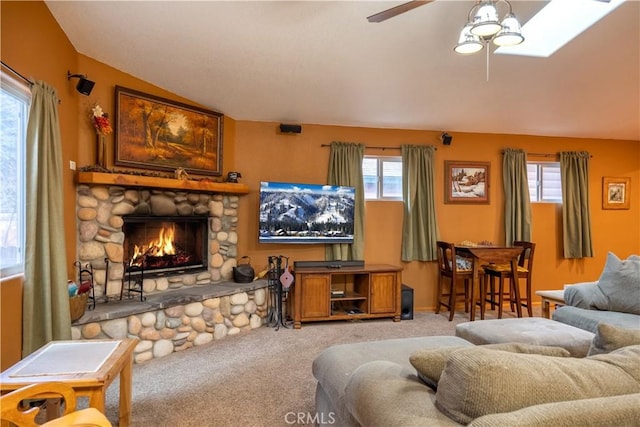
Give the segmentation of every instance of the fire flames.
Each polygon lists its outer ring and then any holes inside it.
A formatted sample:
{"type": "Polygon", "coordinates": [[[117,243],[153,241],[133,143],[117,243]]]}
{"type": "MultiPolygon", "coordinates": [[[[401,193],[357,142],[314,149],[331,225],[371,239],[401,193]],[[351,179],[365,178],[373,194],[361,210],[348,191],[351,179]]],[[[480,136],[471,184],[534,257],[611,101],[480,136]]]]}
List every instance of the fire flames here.
{"type": "Polygon", "coordinates": [[[151,258],[161,258],[169,256],[174,256],[178,252],[174,244],[175,228],[175,224],[163,224],[161,229],[159,231],[157,239],[154,239],[147,243],[140,246],[136,244],[134,247],[133,255],[131,259],[130,265],[135,265],[140,266],[147,262],[151,258]]]}

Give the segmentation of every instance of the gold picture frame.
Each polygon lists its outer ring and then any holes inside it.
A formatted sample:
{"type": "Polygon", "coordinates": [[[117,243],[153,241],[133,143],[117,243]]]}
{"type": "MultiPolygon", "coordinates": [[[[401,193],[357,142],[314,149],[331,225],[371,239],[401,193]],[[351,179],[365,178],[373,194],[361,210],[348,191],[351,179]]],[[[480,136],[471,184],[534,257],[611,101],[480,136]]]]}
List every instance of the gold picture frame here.
{"type": "Polygon", "coordinates": [[[489,204],[490,170],[490,162],[456,161],[445,161],[445,204],[489,204]]]}
{"type": "Polygon", "coordinates": [[[121,166],[168,171],[182,170],[195,175],[222,175],[223,114],[202,108],[173,101],[116,85],[115,95],[116,105],[115,130],[115,164],[121,166]]]}
{"type": "Polygon", "coordinates": [[[602,203],[602,208],[607,210],[612,209],[612,210],[621,209],[629,209],[630,205],[630,177],[603,177],[602,203]]]}

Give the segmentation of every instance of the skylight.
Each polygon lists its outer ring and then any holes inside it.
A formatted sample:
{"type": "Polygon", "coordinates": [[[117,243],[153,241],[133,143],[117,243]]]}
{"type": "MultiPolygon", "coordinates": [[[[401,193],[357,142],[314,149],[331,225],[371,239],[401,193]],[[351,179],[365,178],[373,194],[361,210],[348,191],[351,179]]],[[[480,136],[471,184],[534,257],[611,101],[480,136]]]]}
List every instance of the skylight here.
{"type": "Polygon", "coordinates": [[[548,57],[609,13],[625,1],[623,0],[552,0],[544,8],[522,27],[522,33],[525,38],[524,42],[515,46],[503,46],[496,49],[494,53],[503,54],[544,57],[548,57]]]}

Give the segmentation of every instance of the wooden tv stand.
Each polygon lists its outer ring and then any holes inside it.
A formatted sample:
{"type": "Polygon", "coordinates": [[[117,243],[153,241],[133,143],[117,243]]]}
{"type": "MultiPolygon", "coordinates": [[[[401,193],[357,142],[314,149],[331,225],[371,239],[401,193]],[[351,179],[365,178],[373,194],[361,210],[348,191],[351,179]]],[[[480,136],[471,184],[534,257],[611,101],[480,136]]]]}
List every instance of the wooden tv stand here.
{"type": "Polygon", "coordinates": [[[365,265],[360,267],[344,266],[339,268],[331,267],[296,267],[295,274],[295,282],[292,287],[291,298],[293,305],[293,313],[294,329],[300,329],[303,322],[379,318],[393,318],[394,322],[400,321],[401,309],[401,298],[402,268],[389,265],[365,265]]]}

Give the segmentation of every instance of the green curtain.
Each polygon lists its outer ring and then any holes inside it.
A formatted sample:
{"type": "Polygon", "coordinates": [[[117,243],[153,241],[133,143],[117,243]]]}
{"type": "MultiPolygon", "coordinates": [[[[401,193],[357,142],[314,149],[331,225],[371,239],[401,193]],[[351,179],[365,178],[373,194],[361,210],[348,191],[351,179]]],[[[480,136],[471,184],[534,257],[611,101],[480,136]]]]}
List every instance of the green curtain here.
{"type": "Polygon", "coordinates": [[[503,181],[505,204],[505,241],[506,245],[512,245],[514,241],[531,241],[532,237],[531,225],[532,221],[530,198],[527,175],[527,170],[526,151],[519,149],[511,149],[509,148],[504,150],[503,163],[503,181]]]}
{"type": "Polygon", "coordinates": [[[563,238],[564,258],[576,258],[593,257],[593,252],[591,232],[591,224],[589,204],[589,152],[560,152],[560,165],[563,203],[562,207],[563,227],[563,238]]]}
{"type": "Polygon", "coordinates": [[[341,244],[325,245],[325,260],[364,260],[364,217],[365,213],[364,190],[362,167],[365,145],[361,144],[338,142],[333,142],[330,146],[330,155],[328,177],[328,185],[339,185],[355,187],[356,191],[354,238],[353,244],[341,244]]]}
{"type": "Polygon", "coordinates": [[[435,146],[428,146],[402,145],[402,175],[404,210],[402,244],[402,261],[431,261],[437,259],[436,241],[438,240],[438,226],[435,205],[435,193],[434,164],[435,146]]]}
{"type": "Polygon", "coordinates": [[[71,340],[71,326],[67,285],[67,267],[65,243],[63,210],[62,161],[62,149],[58,113],[58,100],[55,90],[44,82],[36,82],[32,87],[32,98],[28,122],[26,140],[27,144],[26,185],[26,231],[25,276],[23,294],[23,343],[22,352],[23,358],[52,340],[71,340]]]}

